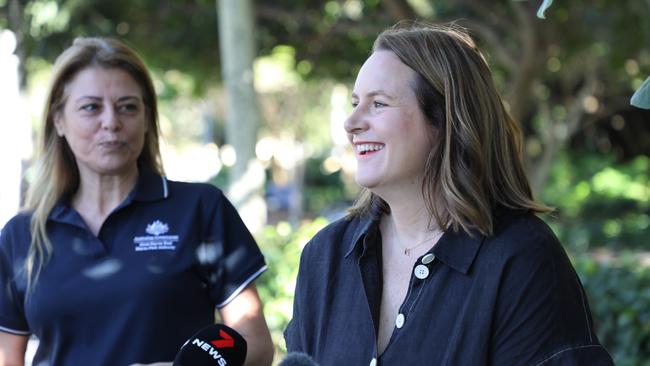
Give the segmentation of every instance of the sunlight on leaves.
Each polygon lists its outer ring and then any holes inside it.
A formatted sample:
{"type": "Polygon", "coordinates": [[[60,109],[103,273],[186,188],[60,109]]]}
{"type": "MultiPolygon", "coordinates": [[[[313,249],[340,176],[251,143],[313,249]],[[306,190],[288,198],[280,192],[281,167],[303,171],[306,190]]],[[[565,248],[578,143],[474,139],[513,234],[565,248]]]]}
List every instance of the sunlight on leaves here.
{"type": "Polygon", "coordinates": [[[621,224],[618,220],[614,219],[611,219],[606,221],[604,226],[603,227],[603,231],[607,237],[611,238],[615,237],[620,234],[621,230],[622,229],[621,224]]]}
{"type": "Polygon", "coordinates": [[[592,180],[594,191],[612,197],[621,197],[641,201],[647,201],[650,197],[650,188],[648,188],[647,183],[633,180],[630,176],[618,170],[610,168],[605,168],[604,170],[596,174],[592,180]]]}
{"type": "Polygon", "coordinates": [[[360,20],[363,15],[363,3],[359,0],[347,0],[343,5],[343,11],[348,18],[354,20],[360,20]]]}
{"type": "Polygon", "coordinates": [[[279,91],[297,85],[301,79],[295,68],[296,64],[295,59],[295,50],[292,46],[280,45],[273,48],[271,55],[257,58],[254,63],[255,77],[255,87],[258,92],[268,92],[279,91]]]}
{"type": "Polygon", "coordinates": [[[32,19],[29,34],[34,37],[39,37],[51,33],[59,32],[65,30],[68,26],[70,19],[70,14],[69,10],[60,7],[57,1],[39,1],[28,4],[24,12],[31,15],[32,19]]]}
{"type": "Polygon", "coordinates": [[[435,15],[435,10],[433,6],[433,2],[428,1],[424,0],[406,0],[413,8],[418,15],[418,16],[426,18],[431,17],[435,15]]]}

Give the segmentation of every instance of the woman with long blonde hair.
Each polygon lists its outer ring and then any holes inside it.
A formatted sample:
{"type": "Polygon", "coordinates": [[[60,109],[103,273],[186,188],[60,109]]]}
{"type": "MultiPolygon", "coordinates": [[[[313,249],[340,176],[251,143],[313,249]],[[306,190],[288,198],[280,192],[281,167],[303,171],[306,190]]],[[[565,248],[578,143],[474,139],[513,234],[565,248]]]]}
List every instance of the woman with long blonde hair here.
{"type": "Polygon", "coordinates": [[[224,323],[243,335],[250,351],[246,356],[247,365],[270,365],[273,353],[272,344],[254,281],[266,268],[263,256],[235,210],[219,189],[207,184],[173,182],[164,177],[159,148],[159,132],[156,94],[147,68],[135,52],[117,39],[79,38],[56,61],[45,109],[40,151],[25,210],[7,223],[0,236],[0,365],[22,365],[29,334],[40,340],[33,365],[123,365],[171,362],[184,342],[199,329],[215,322],[215,309],[219,312],[224,323]]]}

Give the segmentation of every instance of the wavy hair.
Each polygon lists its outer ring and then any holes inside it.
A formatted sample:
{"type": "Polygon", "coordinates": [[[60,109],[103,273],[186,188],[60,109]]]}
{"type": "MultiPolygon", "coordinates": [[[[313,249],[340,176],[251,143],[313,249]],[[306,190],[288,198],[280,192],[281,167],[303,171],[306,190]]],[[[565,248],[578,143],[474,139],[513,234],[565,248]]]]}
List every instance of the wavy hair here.
{"type": "MultiPolygon", "coordinates": [[[[535,201],[523,167],[522,134],[519,127],[506,110],[494,84],[488,64],[472,39],[463,28],[455,25],[435,25],[420,23],[399,23],[393,27],[382,32],[374,42],[373,51],[391,51],[406,65],[415,71],[416,76],[411,85],[418,99],[419,105],[432,129],[438,137],[426,160],[422,190],[426,206],[435,224],[440,228],[451,227],[456,231],[461,228],[468,233],[478,232],[484,235],[493,234],[495,213],[501,208],[532,211],[538,213],[552,211],[549,207],[535,201]]],[[[373,212],[387,213],[390,209],[385,200],[364,188],[349,213],[352,217],[373,212]]]]}
{"type": "Polygon", "coordinates": [[[133,50],[123,43],[114,39],[89,37],[75,39],[72,45],[61,54],[56,60],[43,115],[43,126],[38,146],[38,153],[35,163],[34,179],[28,190],[25,209],[32,212],[30,227],[32,237],[25,263],[28,282],[28,290],[32,290],[43,266],[49,258],[53,249],[47,233],[47,219],[55,204],[64,196],[73,194],[78,188],[80,177],[75,158],[65,138],[57,136],[54,123],[56,116],[62,112],[68,96],[67,87],[80,71],[93,67],[109,69],[120,69],[128,73],[142,89],[146,123],[148,123],[143,149],[138,158],[138,164],[163,174],[162,162],[159,147],[159,129],[157,104],[155,91],[151,77],[145,64],[133,50]]]}

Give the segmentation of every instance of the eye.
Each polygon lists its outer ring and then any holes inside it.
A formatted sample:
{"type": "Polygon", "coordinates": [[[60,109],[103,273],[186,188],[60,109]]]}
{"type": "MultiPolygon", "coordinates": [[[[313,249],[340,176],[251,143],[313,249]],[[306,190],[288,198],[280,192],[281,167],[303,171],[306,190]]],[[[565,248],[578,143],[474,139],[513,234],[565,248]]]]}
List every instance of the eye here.
{"type": "Polygon", "coordinates": [[[134,113],[138,111],[139,110],[139,106],[137,104],[133,103],[126,103],[128,104],[123,104],[119,106],[118,105],[118,110],[123,113],[134,113]]]}
{"type": "Polygon", "coordinates": [[[79,109],[85,112],[91,113],[89,112],[94,112],[100,109],[100,106],[96,103],[88,103],[90,104],[85,104],[80,107],[79,109]]]}
{"type": "Polygon", "coordinates": [[[388,106],[388,105],[382,102],[378,101],[374,101],[373,103],[373,107],[378,108],[380,108],[388,106]]]}
{"type": "Polygon", "coordinates": [[[351,104],[352,107],[355,108],[358,106],[359,102],[357,101],[352,101],[351,104]]]}

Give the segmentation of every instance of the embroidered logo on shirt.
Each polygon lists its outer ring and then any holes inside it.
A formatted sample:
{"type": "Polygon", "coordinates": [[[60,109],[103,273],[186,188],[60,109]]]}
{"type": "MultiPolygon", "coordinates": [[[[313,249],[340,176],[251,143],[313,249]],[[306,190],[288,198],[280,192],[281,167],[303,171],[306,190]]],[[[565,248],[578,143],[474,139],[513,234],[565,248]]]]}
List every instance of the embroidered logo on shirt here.
{"type": "Polygon", "coordinates": [[[167,233],[169,230],[169,228],[167,224],[163,223],[159,220],[157,220],[152,223],[148,225],[147,224],[146,233],[157,236],[163,234],[167,233]]]}
{"type": "Polygon", "coordinates": [[[135,251],[167,250],[176,250],[176,244],[179,240],[179,235],[162,235],[169,232],[169,225],[158,220],[155,221],[147,225],[145,231],[148,235],[134,237],[135,251]]]}

